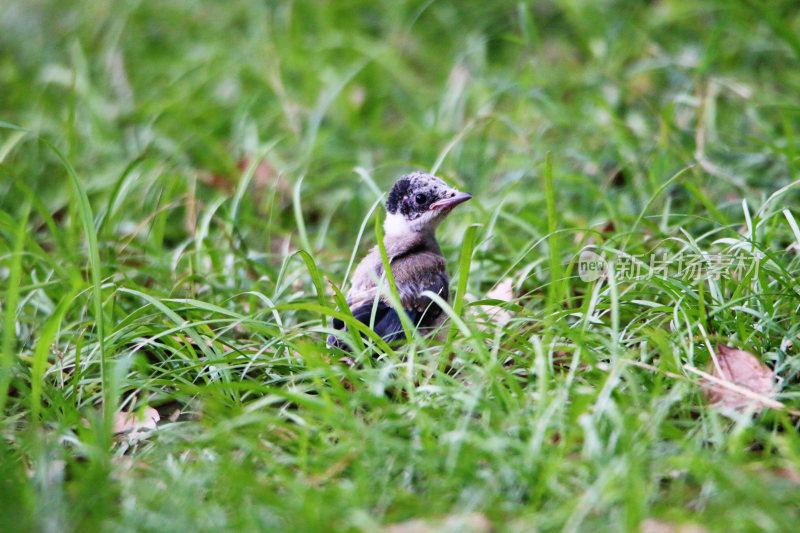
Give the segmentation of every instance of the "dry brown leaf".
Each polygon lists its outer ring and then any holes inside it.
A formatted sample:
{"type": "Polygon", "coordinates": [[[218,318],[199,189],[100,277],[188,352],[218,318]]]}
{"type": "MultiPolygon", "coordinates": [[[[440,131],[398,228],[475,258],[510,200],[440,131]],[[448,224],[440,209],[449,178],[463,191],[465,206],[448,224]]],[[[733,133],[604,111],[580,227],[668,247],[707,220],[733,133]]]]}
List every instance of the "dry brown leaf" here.
{"type": "Polygon", "coordinates": [[[641,533],[708,533],[707,529],[701,526],[691,523],[678,524],[663,520],[650,518],[643,521],[640,525],[640,529],[641,533]]]}
{"type": "Polygon", "coordinates": [[[197,176],[206,185],[212,188],[221,190],[226,193],[231,193],[234,189],[235,184],[232,179],[224,175],[216,173],[202,173],[197,176]]]}
{"type": "MultiPolygon", "coordinates": [[[[507,278],[486,294],[486,298],[509,302],[514,299],[513,290],[513,279],[507,278]]],[[[511,313],[501,307],[494,305],[481,305],[481,309],[493,323],[501,327],[505,326],[512,318],[511,313]]]]}
{"type": "Polygon", "coordinates": [[[721,344],[717,347],[713,376],[722,382],[716,383],[708,388],[708,395],[711,403],[723,411],[743,411],[749,407],[754,407],[756,411],[771,403],[765,400],[773,400],[776,393],[779,379],[770,368],[759,361],[754,355],[749,352],[721,344]],[[755,394],[744,394],[739,387],[750,391],[755,394]],[[725,386],[725,383],[737,386],[725,386]]]}
{"type": "Polygon", "coordinates": [[[446,532],[461,533],[484,533],[492,531],[492,526],[488,518],[484,515],[480,513],[472,513],[464,515],[452,515],[441,518],[431,519],[413,519],[393,524],[386,525],[383,529],[383,533],[442,533],[446,532]]]}
{"type": "Polygon", "coordinates": [[[774,474],[782,478],[791,482],[796,485],[800,485],[800,473],[794,466],[790,465],[788,466],[780,467],[773,470],[774,474]]]}
{"type": "Polygon", "coordinates": [[[513,282],[512,278],[506,278],[492,290],[487,293],[487,298],[500,300],[509,302],[514,299],[513,290],[513,282]]]}
{"type": "Polygon", "coordinates": [[[141,420],[138,412],[117,411],[114,415],[113,433],[123,433],[147,430],[152,430],[156,429],[160,416],[154,408],[149,407],[145,408],[141,420]]]}
{"type": "Polygon", "coordinates": [[[763,478],[766,478],[767,482],[774,482],[776,477],[781,479],[794,485],[800,485],[800,472],[789,460],[781,465],[777,465],[751,464],[747,467],[747,472],[752,472],[763,478]]]}

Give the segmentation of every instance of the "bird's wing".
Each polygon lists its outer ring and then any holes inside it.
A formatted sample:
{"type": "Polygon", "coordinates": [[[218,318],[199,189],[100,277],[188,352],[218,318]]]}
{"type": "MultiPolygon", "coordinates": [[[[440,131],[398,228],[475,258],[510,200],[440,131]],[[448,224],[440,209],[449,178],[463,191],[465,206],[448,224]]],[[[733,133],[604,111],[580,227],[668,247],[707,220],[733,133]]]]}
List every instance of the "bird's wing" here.
{"type": "MultiPolygon", "coordinates": [[[[427,297],[421,294],[426,290],[440,295],[444,300],[448,300],[449,280],[445,270],[444,260],[437,254],[417,254],[413,257],[403,258],[391,264],[402,306],[411,321],[417,328],[429,329],[435,326],[443,311],[427,297]]],[[[386,341],[390,342],[403,339],[405,335],[400,318],[396,310],[382,298],[375,302],[376,288],[350,293],[348,299],[351,311],[355,318],[365,324],[370,325],[374,306],[375,314],[373,330],[386,341]]],[[[346,325],[340,320],[334,319],[333,324],[334,328],[344,330],[346,325]]]]}
{"type": "MultiPolygon", "coordinates": [[[[375,310],[373,330],[381,337],[388,342],[402,339],[404,334],[402,323],[398,314],[393,308],[382,299],[375,301],[374,297],[368,301],[360,303],[356,302],[351,308],[351,312],[356,319],[369,326],[372,321],[373,307],[375,310]]],[[[422,314],[418,311],[417,310],[406,311],[412,323],[417,324],[422,314]]],[[[345,323],[338,319],[333,319],[333,327],[341,331],[346,329],[345,323]]],[[[329,336],[329,344],[333,344],[332,340],[329,336]]]]}

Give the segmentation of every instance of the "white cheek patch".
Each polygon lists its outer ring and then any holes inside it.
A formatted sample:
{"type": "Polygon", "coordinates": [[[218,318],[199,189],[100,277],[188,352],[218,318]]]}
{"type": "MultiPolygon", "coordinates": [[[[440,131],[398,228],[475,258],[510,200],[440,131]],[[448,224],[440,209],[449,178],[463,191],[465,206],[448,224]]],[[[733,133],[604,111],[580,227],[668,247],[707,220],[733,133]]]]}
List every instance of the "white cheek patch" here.
{"type": "Polygon", "coordinates": [[[414,232],[414,230],[406,219],[399,212],[392,214],[388,212],[384,224],[384,232],[387,237],[396,237],[410,234],[414,232]]]}

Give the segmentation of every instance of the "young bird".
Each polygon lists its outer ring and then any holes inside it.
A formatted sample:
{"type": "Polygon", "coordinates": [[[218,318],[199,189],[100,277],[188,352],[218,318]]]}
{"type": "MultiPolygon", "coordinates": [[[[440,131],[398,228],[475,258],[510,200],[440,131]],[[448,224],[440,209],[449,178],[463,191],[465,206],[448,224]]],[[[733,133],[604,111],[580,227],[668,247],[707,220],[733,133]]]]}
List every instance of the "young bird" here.
{"type": "MultiPolygon", "coordinates": [[[[449,294],[449,279],[444,258],[435,237],[436,228],[455,206],[470,199],[471,195],[447,186],[440,178],[427,174],[419,172],[403,176],[393,186],[386,202],[387,214],[384,225],[384,244],[394,277],[403,309],[418,329],[430,331],[441,323],[444,317],[442,309],[421,293],[426,290],[437,294],[447,301],[449,294]]],[[[356,268],[346,300],[354,317],[365,324],[370,325],[379,281],[384,273],[379,247],[375,246],[356,268]]],[[[405,334],[399,316],[382,294],[376,305],[373,330],[387,342],[405,339],[405,334]]],[[[334,335],[328,335],[328,346],[347,349],[343,342],[334,335]]],[[[335,329],[346,330],[345,324],[336,318],[332,323],[335,329]]]]}

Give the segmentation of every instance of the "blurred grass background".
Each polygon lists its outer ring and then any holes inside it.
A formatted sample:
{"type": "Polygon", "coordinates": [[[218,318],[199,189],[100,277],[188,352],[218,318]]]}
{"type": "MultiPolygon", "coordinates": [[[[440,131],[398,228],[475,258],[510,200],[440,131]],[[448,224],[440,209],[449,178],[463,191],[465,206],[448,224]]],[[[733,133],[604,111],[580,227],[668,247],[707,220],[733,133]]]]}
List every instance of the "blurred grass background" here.
{"type": "Polygon", "coordinates": [[[692,524],[714,531],[792,531],[800,517],[797,420],[782,410],[725,418],[708,405],[686,365],[705,366],[713,341],[751,349],[783,378],[779,400],[798,407],[797,189],[800,70],[800,14],[794,1],[667,1],[425,2],[301,1],[1,0],[0,5],[0,259],[3,296],[0,453],[0,522],[4,531],[370,531],[411,518],[482,513],[498,531],[635,531],[692,524]],[[400,173],[427,169],[475,195],[438,232],[455,283],[466,279],[464,327],[446,344],[421,341],[377,359],[361,354],[359,367],[341,366],[322,341],[335,306],[323,278],[342,286],[351,258],[374,243],[369,210],[400,173]],[[746,261],[746,275],[688,280],[654,277],[636,282],[582,282],[569,264],[587,243],[614,254],[726,253],[746,261]],[[513,319],[503,326],[475,313],[488,291],[507,276],[514,281],[513,319]],[[113,437],[113,412],[156,408],[163,419],[155,432],[113,437]],[[470,225],[477,224],[475,249],[462,243],[470,225]],[[545,179],[549,153],[553,187],[545,179]]]}

